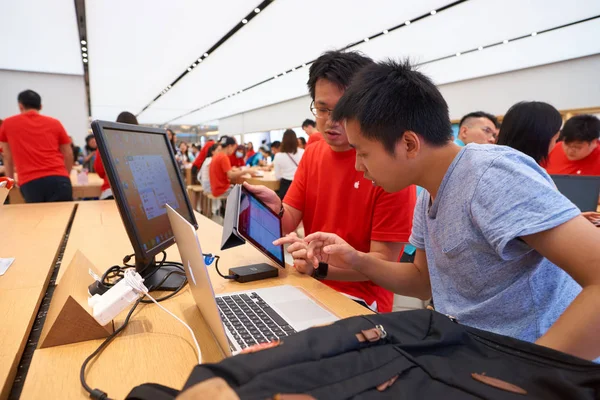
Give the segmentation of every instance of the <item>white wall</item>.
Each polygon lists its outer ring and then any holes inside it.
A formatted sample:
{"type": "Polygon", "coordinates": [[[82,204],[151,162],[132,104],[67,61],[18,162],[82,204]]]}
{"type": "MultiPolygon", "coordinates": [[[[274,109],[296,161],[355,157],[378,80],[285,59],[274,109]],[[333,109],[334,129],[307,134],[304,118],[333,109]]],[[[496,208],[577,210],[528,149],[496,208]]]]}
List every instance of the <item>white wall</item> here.
{"type": "Polygon", "coordinates": [[[69,135],[73,137],[75,143],[83,148],[85,142],[84,138],[88,133],[89,126],[84,76],[78,75],[57,74],[6,70],[0,70],[0,120],[19,113],[17,101],[18,94],[23,90],[30,89],[39,93],[42,99],[42,114],[55,118],[60,120],[69,135]]]}
{"type": "MultiPolygon", "coordinates": [[[[534,100],[548,102],[560,110],[568,109],[600,106],[600,54],[592,56],[494,75],[442,85],[438,86],[449,105],[451,119],[459,119],[464,115],[472,111],[482,110],[497,115],[504,115],[510,106],[519,101],[526,100],[534,100]]],[[[309,111],[310,99],[308,95],[295,99],[224,118],[219,121],[219,129],[222,134],[229,134],[286,128],[299,125],[306,118],[315,119],[309,111]]]]}
{"type": "Polygon", "coordinates": [[[497,115],[504,115],[509,108],[517,102],[525,100],[543,101],[551,104],[559,110],[600,106],[600,54],[596,55],[490,76],[443,85],[439,88],[450,107],[450,119],[459,119],[464,115],[472,111],[481,110],[497,115]]]}

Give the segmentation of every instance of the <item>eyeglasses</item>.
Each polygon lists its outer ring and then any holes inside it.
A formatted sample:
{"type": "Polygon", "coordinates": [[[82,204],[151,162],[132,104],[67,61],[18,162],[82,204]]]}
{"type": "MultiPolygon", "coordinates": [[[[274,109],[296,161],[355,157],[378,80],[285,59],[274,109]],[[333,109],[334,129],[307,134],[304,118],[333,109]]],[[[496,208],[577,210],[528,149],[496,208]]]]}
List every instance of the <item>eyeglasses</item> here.
{"type": "Polygon", "coordinates": [[[479,129],[483,131],[487,136],[490,136],[496,138],[498,134],[497,131],[489,127],[485,126],[467,126],[470,128],[479,129]]]}
{"type": "Polygon", "coordinates": [[[312,101],[310,106],[310,110],[313,115],[317,118],[325,119],[329,118],[333,110],[332,110],[325,108],[317,107],[314,105],[314,101],[312,101]]]}

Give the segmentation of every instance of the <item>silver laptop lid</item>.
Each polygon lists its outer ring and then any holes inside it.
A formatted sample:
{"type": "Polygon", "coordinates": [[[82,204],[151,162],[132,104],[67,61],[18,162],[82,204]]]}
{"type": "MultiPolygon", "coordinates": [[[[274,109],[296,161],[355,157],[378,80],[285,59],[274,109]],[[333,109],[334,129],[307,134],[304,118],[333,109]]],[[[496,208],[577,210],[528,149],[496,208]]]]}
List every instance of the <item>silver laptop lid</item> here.
{"type": "Polygon", "coordinates": [[[176,244],[179,251],[182,262],[184,266],[189,286],[197,306],[225,355],[230,356],[231,352],[223,323],[220,317],[213,289],[208,272],[205,265],[199,241],[194,227],[176,211],[167,204],[166,206],[168,216],[174,235],[176,244]]]}

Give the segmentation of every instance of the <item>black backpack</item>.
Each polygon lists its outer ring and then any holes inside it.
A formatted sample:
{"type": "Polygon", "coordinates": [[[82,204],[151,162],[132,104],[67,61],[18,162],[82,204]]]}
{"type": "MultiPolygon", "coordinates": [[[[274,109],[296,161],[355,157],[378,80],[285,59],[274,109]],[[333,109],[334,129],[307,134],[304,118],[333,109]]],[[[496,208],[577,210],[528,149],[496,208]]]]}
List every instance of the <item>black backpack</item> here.
{"type": "MultiPolygon", "coordinates": [[[[318,399],[524,399],[600,399],[600,365],[530,343],[464,326],[437,312],[426,310],[420,310],[347,318],[328,326],[309,329],[284,339],[278,346],[252,353],[228,358],[217,364],[202,364],[194,368],[183,390],[211,378],[219,377],[225,380],[241,399],[253,399],[262,400],[276,398],[278,394],[303,393],[318,399]]],[[[135,388],[126,399],[173,399],[179,391],[153,384],[146,384],[135,388]]]]}

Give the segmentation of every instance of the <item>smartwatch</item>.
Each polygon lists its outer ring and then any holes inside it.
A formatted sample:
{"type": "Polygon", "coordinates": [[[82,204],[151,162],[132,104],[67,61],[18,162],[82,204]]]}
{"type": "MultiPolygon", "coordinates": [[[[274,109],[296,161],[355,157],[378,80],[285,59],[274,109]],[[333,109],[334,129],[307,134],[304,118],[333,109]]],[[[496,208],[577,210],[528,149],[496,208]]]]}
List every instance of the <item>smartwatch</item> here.
{"type": "Polygon", "coordinates": [[[320,262],[317,268],[315,268],[313,272],[312,277],[318,280],[322,280],[326,278],[328,273],[328,265],[329,264],[320,262]]]}

